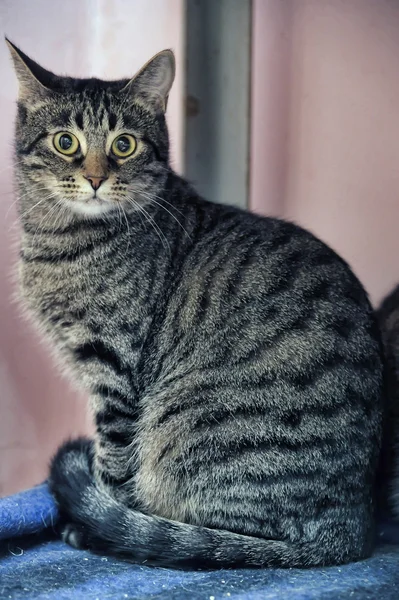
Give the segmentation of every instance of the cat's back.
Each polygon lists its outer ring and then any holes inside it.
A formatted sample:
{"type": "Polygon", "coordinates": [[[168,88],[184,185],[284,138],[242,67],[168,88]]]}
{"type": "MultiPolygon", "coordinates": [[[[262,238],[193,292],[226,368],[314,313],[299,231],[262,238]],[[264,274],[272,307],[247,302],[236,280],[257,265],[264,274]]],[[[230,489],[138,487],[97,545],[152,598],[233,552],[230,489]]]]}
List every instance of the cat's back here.
{"type": "Polygon", "coordinates": [[[371,319],[372,310],[365,290],[347,263],[331,248],[310,232],[294,223],[276,218],[260,216],[243,210],[196,200],[202,227],[198,227],[197,236],[180,272],[180,287],[177,292],[189,302],[184,302],[186,309],[192,312],[195,297],[201,296],[201,306],[197,309],[205,316],[212,303],[222,311],[223,306],[228,310],[234,310],[245,305],[247,312],[262,306],[280,305],[281,310],[293,310],[295,304],[305,303],[307,308],[319,306],[320,310],[335,306],[336,318],[340,317],[338,307],[345,304],[347,312],[358,318],[361,311],[371,319]]]}
{"type": "MultiPolygon", "coordinates": [[[[252,361],[262,362],[262,368],[278,377],[283,374],[286,379],[292,376],[296,380],[312,380],[310,373],[342,371],[342,378],[357,379],[360,371],[375,379],[376,405],[379,401],[382,365],[380,337],[374,313],[365,290],[347,263],[332,249],[308,231],[293,223],[276,218],[264,217],[237,209],[195,200],[196,217],[199,222],[193,244],[180,264],[174,291],[170,295],[163,313],[160,345],[168,349],[165,364],[190,369],[190,365],[214,365],[239,364],[243,374],[252,361]],[[180,355],[181,344],[186,347],[183,361],[180,355]]],[[[155,352],[160,370],[163,359],[155,352]]]]}

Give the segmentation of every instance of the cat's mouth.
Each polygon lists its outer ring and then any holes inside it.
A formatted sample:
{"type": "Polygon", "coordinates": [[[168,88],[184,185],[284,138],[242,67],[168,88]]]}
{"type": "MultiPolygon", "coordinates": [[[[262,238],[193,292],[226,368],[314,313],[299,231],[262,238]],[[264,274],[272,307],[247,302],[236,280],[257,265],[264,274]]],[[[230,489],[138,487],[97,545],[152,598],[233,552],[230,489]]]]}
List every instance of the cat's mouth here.
{"type": "Polygon", "coordinates": [[[94,192],[94,194],[90,197],[89,197],[87,201],[90,202],[100,202],[98,203],[106,202],[106,200],[100,197],[97,193],[98,192],[94,192]]]}
{"type": "Polygon", "coordinates": [[[99,215],[109,211],[113,205],[110,201],[100,196],[96,193],[89,195],[85,198],[80,198],[79,200],[69,201],[68,203],[70,207],[75,212],[82,214],[94,215],[98,214],[99,215]]]}

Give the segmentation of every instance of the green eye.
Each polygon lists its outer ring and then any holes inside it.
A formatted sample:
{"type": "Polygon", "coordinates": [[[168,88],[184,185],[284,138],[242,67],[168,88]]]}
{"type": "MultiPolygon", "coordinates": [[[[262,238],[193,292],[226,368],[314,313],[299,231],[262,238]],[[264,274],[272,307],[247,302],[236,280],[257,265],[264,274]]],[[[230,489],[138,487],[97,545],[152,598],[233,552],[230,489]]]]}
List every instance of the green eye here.
{"type": "Polygon", "coordinates": [[[60,132],[54,135],[53,141],[54,145],[57,151],[65,155],[73,155],[78,151],[79,147],[79,142],[75,135],[68,132],[60,132]]]}
{"type": "Polygon", "coordinates": [[[111,148],[113,154],[118,157],[122,158],[126,158],[132,155],[136,149],[137,145],[135,138],[131,135],[127,134],[124,134],[117,137],[113,142],[111,148]]]}

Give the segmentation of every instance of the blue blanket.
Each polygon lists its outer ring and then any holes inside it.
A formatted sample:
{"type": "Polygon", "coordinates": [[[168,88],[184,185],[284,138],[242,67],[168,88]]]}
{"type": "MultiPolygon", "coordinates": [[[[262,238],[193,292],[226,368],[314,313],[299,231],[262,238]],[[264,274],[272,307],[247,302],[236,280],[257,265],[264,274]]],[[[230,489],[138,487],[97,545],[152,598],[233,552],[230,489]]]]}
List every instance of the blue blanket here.
{"type": "Polygon", "coordinates": [[[53,529],[58,515],[46,485],[0,500],[0,599],[68,600],[73,599],[97,600],[110,599],[170,599],[217,600],[221,599],[242,600],[312,600],[316,599],[339,600],[399,600],[399,527],[389,523],[381,525],[379,531],[379,543],[372,558],[358,563],[337,567],[308,570],[228,570],[213,572],[184,572],[134,565],[114,559],[72,549],[57,539],[53,529]]]}

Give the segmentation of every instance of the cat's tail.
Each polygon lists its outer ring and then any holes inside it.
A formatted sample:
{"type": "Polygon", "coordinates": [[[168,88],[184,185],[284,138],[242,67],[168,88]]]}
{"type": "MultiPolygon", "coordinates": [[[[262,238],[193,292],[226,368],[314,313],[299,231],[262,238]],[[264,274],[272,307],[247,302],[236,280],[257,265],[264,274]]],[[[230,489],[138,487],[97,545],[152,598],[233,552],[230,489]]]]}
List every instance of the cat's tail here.
{"type": "MultiPolygon", "coordinates": [[[[85,547],[97,552],[113,555],[136,562],[165,567],[191,569],[207,569],[239,567],[306,567],[342,563],[355,559],[345,544],[334,538],[334,533],[327,530],[322,533],[324,539],[301,545],[282,541],[251,537],[230,532],[177,522],[132,510],[116,500],[104,489],[97,486],[94,480],[90,464],[90,447],[87,440],[78,440],[66,444],[59,450],[52,463],[49,484],[59,506],[62,518],[67,524],[63,529],[63,539],[75,547],[85,547]]],[[[356,558],[362,558],[371,553],[371,545],[369,550],[356,558]]]]}

